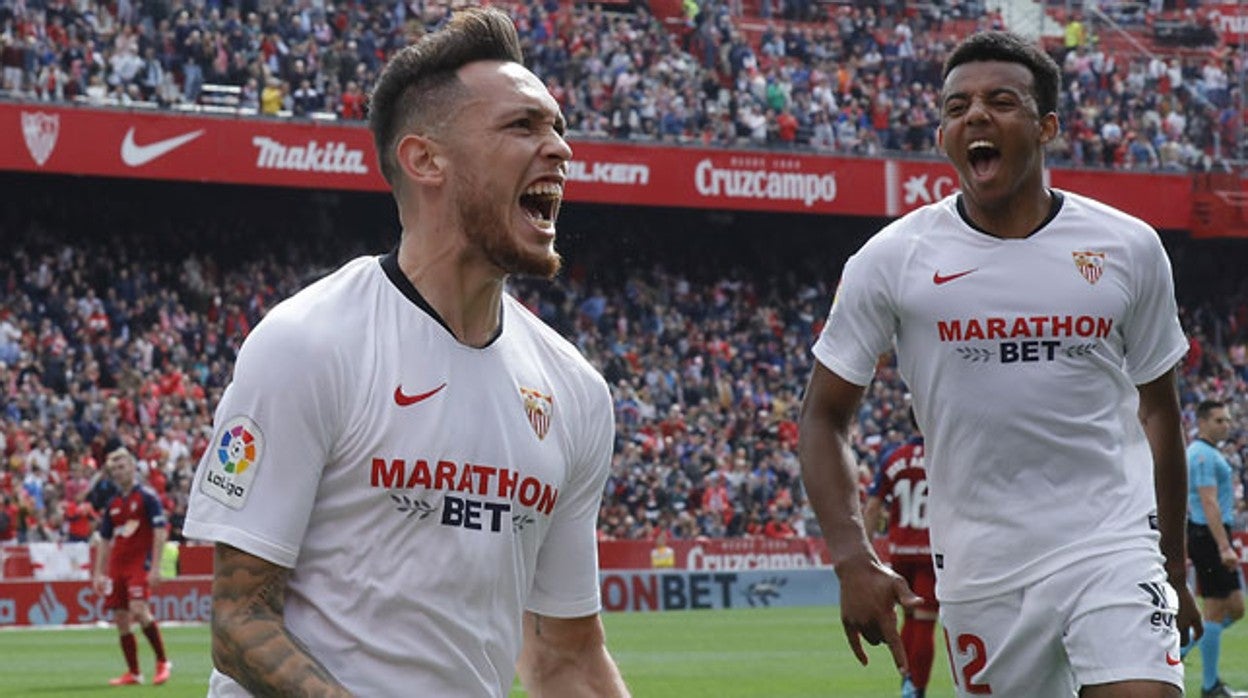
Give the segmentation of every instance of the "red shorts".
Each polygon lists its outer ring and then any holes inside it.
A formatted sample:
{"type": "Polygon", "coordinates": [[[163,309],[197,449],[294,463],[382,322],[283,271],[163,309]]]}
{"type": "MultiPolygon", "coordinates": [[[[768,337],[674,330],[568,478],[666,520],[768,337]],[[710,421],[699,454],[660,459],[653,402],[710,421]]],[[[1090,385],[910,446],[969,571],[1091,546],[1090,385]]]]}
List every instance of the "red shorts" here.
{"type": "Polygon", "coordinates": [[[939,608],[935,593],[936,578],[931,558],[913,559],[894,559],[891,563],[891,567],[906,580],[913,592],[925,600],[916,608],[937,612],[939,608]]]}
{"type": "Polygon", "coordinates": [[[150,595],[150,590],[148,582],[148,573],[144,571],[118,573],[110,577],[111,586],[105,599],[104,608],[109,610],[128,609],[131,601],[147,601],[150,595]]]}

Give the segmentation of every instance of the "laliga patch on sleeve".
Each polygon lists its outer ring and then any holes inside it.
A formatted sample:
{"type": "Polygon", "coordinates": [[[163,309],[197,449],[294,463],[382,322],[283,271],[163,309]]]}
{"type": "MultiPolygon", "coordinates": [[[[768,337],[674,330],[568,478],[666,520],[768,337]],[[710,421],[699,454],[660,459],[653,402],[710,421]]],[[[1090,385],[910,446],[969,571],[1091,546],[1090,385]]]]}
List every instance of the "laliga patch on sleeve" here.
{"type": "Polygon", "coordinates": [[[225,422],[217,432],[206,456],[206,472],[200,483],[201,492],[224,505],[235,510],[241,509],[248,497],[251,486],[258,468],[258,463],[263,454],[263,436],[255,422],[246,416],[236,416],[225,422]]]}

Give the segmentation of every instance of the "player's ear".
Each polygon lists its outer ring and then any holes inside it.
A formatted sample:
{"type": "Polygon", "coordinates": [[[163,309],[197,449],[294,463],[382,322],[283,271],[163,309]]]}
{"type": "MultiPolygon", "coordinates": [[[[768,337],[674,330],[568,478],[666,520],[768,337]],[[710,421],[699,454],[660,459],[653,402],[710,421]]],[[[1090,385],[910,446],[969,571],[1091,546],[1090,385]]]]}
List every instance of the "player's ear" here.
{"type": "Polygon", "coordinates": [[[439,153],[439,145],[434,141],[417,133],[408,133],[399,140],[395,147],[396,160],[406,179],[426,185],[436,185],[443,180],[443,160],[439,153]]]}
{"type": "Polygon", "coordinates": [[[1058,134],[1060,129],[1060,124],[1059,119],[1056,113],[1050,112],[1041,117],[1040,123],[1041,127],[1040,140],[1041,144],[1046,144],[1053,140],[1058,134]]]}
{"type": "Polygon", "coordinates": [[[938,149],[943,151],[943,126],[938,126],[936,132],[936,144],[938,149]]]}

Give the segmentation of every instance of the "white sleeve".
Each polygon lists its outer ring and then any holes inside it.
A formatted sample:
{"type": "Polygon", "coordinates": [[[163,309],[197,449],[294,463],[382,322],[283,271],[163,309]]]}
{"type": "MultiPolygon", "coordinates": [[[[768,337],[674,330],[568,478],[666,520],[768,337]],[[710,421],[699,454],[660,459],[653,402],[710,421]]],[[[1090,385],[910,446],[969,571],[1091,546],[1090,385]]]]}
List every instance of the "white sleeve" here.
{"type": "Polygon", "coordinates": [[[1151,228],[1145,228],[1138,237],[1139,244],[1134,245],[1133,274],[1135,302],[1124,330],[1126,369],[1133,383],[1139,385],[1150,382],[1174,366],[1187,351],[1188,343],[1179,322],[1171,265],[1158,236],[1151,228]]]}
{"type": "Polygon", "coordinates": [[[340,372],[330,343],[313,339],[300,318],[278,307],[248,335],[236,361],[233,378],[214,414],[214,437],[196,469],[184,531],[188,537],[223,542],[282,566],[294,567],[317,495],[321,474],[338,430],[340,372]]]}
{"type": "Polygon", "coordinates": [[[855,385],[864,386],[870,384],[879,356],[891,348],[897,325],[897,315],[891,295],[893,281],[886,272],[885,245],[877,243],[878,235],[847,261],[825,325],[813,348],[814,355],[822,364],[838,376],[855,385]]]}
{"type": "Polygon", "coordinates": [[[609,472],[614,440],[614,419],[610,394],[605,383],[599,377],[591,387],[589,403],[579,407],[587,413],[577,421],[584,437],[573,466],[575,470],[560,495],[554,518],[539,551],[532,589],[526,605],[527,610],[554,617],[573,618],[596,614],[601,608],[598,574],[597,541],[597,521],[605,482],[609,472]]]}

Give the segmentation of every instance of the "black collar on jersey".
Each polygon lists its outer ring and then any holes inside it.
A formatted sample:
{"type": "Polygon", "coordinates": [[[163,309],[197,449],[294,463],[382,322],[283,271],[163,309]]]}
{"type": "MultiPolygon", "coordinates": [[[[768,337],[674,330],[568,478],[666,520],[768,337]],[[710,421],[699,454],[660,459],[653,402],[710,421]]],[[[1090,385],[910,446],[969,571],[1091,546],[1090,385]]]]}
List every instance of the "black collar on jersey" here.
{"type": "MultiPolygon", "coordinates": [[[[1032,231],[1025,237],[1029,237],[1045,227],[1055,218],[1060,211],[1064,202],[1064,196],[1060,191],[1049,189],[1050,196],[1050,209],[1044,220],[1032,231]]],[[[957,211],[965,223],[977,231],[995,237],[1002,237],[980,227],[971,220],[965,208],[963,195],[959,193],[956,200],[957,211]]]]}
{"type": "Polygon", "coordinates": [[[1214,442],[1210,440],[1203,437],[1197,436],[1197,440],[1201,441],[1207,444],[1214,449],[1218,449],[1218,445],[1214,442]]]}
{"type": "MultiPolygon", "coordinates": [[[[379,259],[381,267],[394,286],[406,297],[446,329],[449,334],[458,340],[454,332],[440,315],[420,293],[402,271],[398,264],[396,248],[379,259]]],[[[481,348],[487,347],[494,343],[502,333],[503,325],[503,313],[500,305],[498,330],[481,348]]]]}

